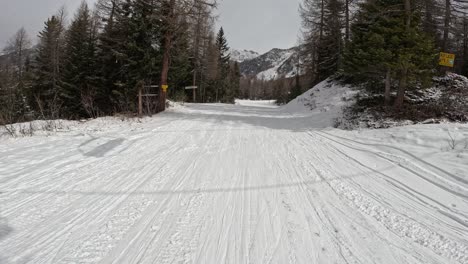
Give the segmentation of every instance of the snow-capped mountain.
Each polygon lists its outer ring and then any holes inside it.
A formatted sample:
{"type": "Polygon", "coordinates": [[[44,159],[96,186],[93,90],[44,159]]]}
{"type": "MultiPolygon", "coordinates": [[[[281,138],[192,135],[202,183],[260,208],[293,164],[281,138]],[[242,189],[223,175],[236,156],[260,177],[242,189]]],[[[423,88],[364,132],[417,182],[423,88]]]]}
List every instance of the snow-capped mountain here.
{"type": "Polygon", "coordinates": [[[248,50],[231,50],[230,57],[231,55],[231,60],[235,61],[240,63],[244,61],[253,59],[259,56],[260,56],[260,54],[254,51],[248,50]]]}
{"type": "Polygon", "coordinates": [[[241,62],[240,67],[241,73],[245,76],[255,76],[260,79],[268,80],[272,80],[281,77],[292,77],[296,75],[297,69],[297,65],[299,57],[299,47],[294,47],[289,49],[274,49],[260,56],[256,57],[252,59],[241,62]]]}
{"type": "MultiPolygon", "coordinates": [[[[37,54],[37,46],[34,46],[31,48],[23,50],[23,56],[24,60],[29,57],[30,59],[34,59],[34,58],[37,54]]],[[[4,51],[0,51],[0,64],[5,63],[9,60],[12,59],[13,54],[8,52],[9,51],[2,50],[4,51]]]]}

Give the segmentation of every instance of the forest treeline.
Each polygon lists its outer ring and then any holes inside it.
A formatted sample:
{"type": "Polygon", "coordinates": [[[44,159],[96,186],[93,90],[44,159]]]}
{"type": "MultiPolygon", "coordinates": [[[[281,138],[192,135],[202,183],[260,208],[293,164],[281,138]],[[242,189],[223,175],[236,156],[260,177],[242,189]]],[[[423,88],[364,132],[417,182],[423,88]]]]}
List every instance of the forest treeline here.
{"type": "Polygon", "coordinates": [[[339,75],[348,82],[365,84],[368,89],[384,95],[386,105],[401,109],[408,89],[423,88],[431,83],[432,77],[450,71],[467,76],[468,72],[468,1],[463,0],[304,0],[300,8],[303,25],[303,36],[301,50],[301,62],[312,84],[319,82],[333,75],[339,75]],[[440,52],[455,54],[454,68],[442,67],[438,66],[440,52]]]}
{"type": "MultiPolygon", "coordinates": [[[[121,113],[137,113],[137,91],[149,85],[160,86],[155,90],[145,90],[145,93],[163,95],[162,86],[169,85],[168,98],[180,101],[191,97],[185,86],[198,86],[197,102],[218,102],[233,103],[235,98],[274,99],[281,103],[290,101],[315,84],[332,76],[339,76],[347,82],[365,84],[367,88],[384,96],[384,104],[401,110],[407,90],[429,86],[433,76],[441,74],[448,70],[464,75],[468,75],[468,2],[464,0],[303,0],[299,10],[302,20],[302,35],[295,77],[281,77],[274,80],[260,80],[253,76],[241,76],[238,64],[230,59],[228,43],[223,29],[215,32],[215,18],[213,14],[217,4],[215,0],[101,0],[91,9],[84,1],[77,11],[68,18],[63,8],[45,21],[43,30],[38,34],[38,43],[34,46],[25,30],[21,29],[12,37],[0,58],[0,124],[25,121],[35,119],[84,118],[121,113]],[[454,68],[438,67],[439,52],[456,54],[454,68]]],[[[161,96],[145,98],[156,112],[164,110],[166,99],[161,96]]]]}
{"type": "Polygon", "coordinates": [[[291,77],[281,76],[273,80],[262,80],[252,76],[243,77],[241,81],[241,93],[244,97],[254,99],[276,99],[280,105],[286,103],[320,82],[332,76],[338,77],[348,83],[359,84],[371,92],[383,95],[385,105],[401,110],[404,100],[405,91],[430,86],[433,76],[442,75],[449,71],[468,76],[468,0],[303,0],[299,10],[302,21],[302,36],[299,42],[297,60],[300,69],[295,73],[301,76],[291,77]],[[440,67],[438,64],[440,52],[455,54],[454,68],[440,67]]]}
{"type": "MultiPolygon", "coordinates": [[[[176,100],[187,100],[192,93],[185,90],[186,86],[198,86],[198,102],[221,102],[232,103],[239,93],[239,85],[240,73],[238,64],[230,60],[228,43],[223,29],[215,32],[213,11],[216,7],[216,1],[192,0],[100,0],[92,9],[84,0],[78,10],[68,19],[64,7],[44,22],[44,28],[38,35],[38,43],[33,45],[31,36],[22,27],[9,41],[0,60],[0,124],[26,121],[36,119],[53,119],[64,118],[68,119],[89,118],[120,113],[136,113],[138,101],[137,96],[139,88],[151,86],[160,88],[148,88],[147,93],[163,94],[161,87],[168,84],[168,96],[176,100]]],[[[165,101],[158,97],[148,97],[156,111],[164,111],[165,101]]]]}

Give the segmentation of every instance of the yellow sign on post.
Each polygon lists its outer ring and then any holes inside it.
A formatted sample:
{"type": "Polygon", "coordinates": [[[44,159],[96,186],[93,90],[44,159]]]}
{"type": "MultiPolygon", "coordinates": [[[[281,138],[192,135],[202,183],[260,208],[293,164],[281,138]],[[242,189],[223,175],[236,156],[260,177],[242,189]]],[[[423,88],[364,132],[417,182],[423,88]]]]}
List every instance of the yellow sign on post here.
{"type": "Polygon", "coordinates": [[[167,92],[167,91],[169,88],[169,86],[167,85],[162,85],[161,87],[163,91],[163,92],[167,92]]]}
{"type": "Polygon", "coordinates": [[[450,67],[454,67],[455,59],[455,54],[453,54],[441,52],[440,54],[440,58],[439,65],[444,66],[450,67]]]}

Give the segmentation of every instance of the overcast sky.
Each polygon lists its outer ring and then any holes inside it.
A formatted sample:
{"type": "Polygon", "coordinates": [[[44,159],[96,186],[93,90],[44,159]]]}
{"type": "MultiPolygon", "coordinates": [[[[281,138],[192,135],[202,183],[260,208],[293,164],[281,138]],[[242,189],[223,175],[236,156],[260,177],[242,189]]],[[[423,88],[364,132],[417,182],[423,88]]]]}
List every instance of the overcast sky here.
{"type": "MultiPolygon", "coordinates": [[[[298,11],[299,0],[220,0],[220,5],[218,11],[219,16],[217,24],[224,27],[228,40],[229,45],[233,48],[238,49],[247,49],[256,51],[262,53],[274,48],[289,48],[296,44],[300,26],[298,11]]],[[[0,46],[4,47],[7,41],[20,27],[24,26],[32,38],[35,39],[39,31],[43,28],[43,24],[46,19],[57,11],[61,6],[65,5],[69,11],[70,18],[82,0],[0,0],[0,46]]],[[[94,3],[95,0],[86,0],[90,3],[94,3]]]]}

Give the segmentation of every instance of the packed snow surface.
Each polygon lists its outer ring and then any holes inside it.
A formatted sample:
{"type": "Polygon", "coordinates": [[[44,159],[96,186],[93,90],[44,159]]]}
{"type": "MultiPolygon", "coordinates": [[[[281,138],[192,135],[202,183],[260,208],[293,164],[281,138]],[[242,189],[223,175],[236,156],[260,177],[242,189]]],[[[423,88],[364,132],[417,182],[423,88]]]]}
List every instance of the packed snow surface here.
{"type": "Polygon", "coordinates": [[[154,117],[140,120],[122,120],[115,118],[103,118],[88,122],[69,122],[68,130],[20,138],[0,137],[0,263],[236,263],[468,263],[468,126],[454,124],[409,126],[384,130],[343,131],[329,128],[334,116],[338,115],[345,95],[352,92],[346,89],[337,92],[323,84],[319,91],[309,92],[287,106],[276,108],[254,103],[200,105],[186,104],[154,117]],[[315,102],[312,112],[296,101],[311,97],[311,93],[329,102],[315,102]]]}
{"type": "Polygon", "coordinates": [[[239,99],[235,101],[236,106],[237,105],[245,106],[264,107],[271,108],[275,108],[279,107],[276,105],[276,100],[241,100],[239,99]]]}

